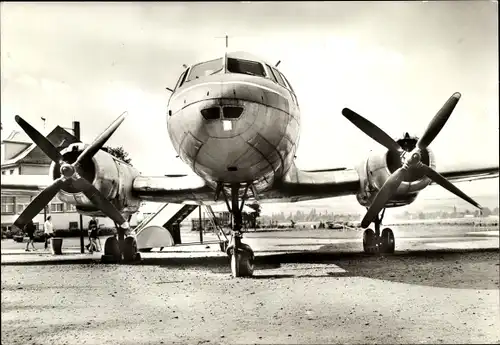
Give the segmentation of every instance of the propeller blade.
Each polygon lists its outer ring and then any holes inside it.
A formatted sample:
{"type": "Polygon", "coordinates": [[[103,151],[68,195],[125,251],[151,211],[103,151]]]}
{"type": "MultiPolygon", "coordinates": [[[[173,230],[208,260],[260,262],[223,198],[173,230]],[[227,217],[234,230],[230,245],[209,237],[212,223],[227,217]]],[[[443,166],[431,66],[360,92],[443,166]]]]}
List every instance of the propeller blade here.
{"type": "Polygon", "coordinates": [[[381,129],[374,124],[355,112],[347,108],[342,109],[342,114],[351,122],[362,131],[373,139],[377,142],[385,147],[390,150],[395,152],[399,152],[402,150],[399,144],[397,143],[388,135],[381,129]]]}
{"type": "Polygon", "coordinates": [[[74,187],[78,189],[84,193],[91,201],[94,205],[102,211],[111,219],[122,227],[127,229],[128,224],[120,213],[112,204],[112,203],[105,198],[103,196],[93,185],[83,178],[78,179],[73,181],[74,187]]]}
{"type": "Polygon", "coordinates": [[[361,226],[366,229],[369,225],[375,218],[384,207],[387,202],[401,184],[406,174],[406,170],[404,168],[400,168],[394,172],[387,180],[376,196],[373,202],[369,208],[362,221],[361,226]]]}
{"type": "Polygon", "coordinates": [[[427,176],[433,181],[449,191],[459,197],[480,209],[483,208],[475,201],[464,193],[440,174],[428,166],[422,163],[422,168],[427,176]]]}
{"type": "Polygon", "coordinates": [[[43,152],[53,161],[60,164],[63,160],[62,156],[57,148],[45,137],[27,122],[18,115],[16,115],[15,120],[24,131],[43,152]]]}
{"type": "Polygon", "coordinates": [[[417,148],[424,149],[429,146],[439,133],[442,129],[452,113],[460,98],[461,94],[457,92],[452,95],[437,113],[431,121],[428,126],[424,133],[417,143],[417,148]]]}
{"type": "Polygon", "coordinates": [[[44,189],[41,193],[37,195],[35,199],[30,203],[16,220],[13,225],[21,229],[23,229],[25,225],[44,209],[44,207],[50,203],[50,202],[60,190],[68,180],[62,177],[55,180],[51,185],[44,189]]]}
{"type": "Polygon", "coordinates": [[[92,158],[103,146],[124,120],[128,113],[126,111],[120,115],[108,128],[95,139],[93,143],[84,150],[77,159],[74,165],[79,165],[83,161],[88,158],[92,158]]]}

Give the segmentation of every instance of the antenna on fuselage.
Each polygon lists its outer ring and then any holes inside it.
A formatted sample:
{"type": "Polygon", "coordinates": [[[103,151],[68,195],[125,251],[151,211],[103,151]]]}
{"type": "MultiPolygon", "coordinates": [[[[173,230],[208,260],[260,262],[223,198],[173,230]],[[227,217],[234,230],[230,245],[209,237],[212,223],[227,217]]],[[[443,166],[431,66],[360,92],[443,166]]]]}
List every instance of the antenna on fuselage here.
{"type": "Polygon", "coordinates": [[[228,36],[227,34],[223,37],[215,37],[218,38],[225,38],[225,48],[224,59],[223,63],[224,73],[227,73],[227,59],[228,41],[228,36]]]}
{"type": "Polygon", "coordinates": [[[278,66],[281,62],[281,60],[279,60],[275,65],[275,67],[279,67],[278,66]]]}

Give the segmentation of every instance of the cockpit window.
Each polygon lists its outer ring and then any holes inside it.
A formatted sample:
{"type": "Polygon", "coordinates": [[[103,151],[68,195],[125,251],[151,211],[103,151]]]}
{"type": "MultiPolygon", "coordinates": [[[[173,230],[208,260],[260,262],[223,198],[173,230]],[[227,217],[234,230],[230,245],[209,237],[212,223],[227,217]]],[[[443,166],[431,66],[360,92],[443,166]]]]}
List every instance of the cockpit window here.
{"type": "Polygon", "coordinates": [[[280,75],[287,85],[287,86],[289,89],[289,91],[290,89],[293,93],[294,91],[291,85],[284,75],[283,73],[282,75],[282,73],[278,71],[280,75]]]}
{"type": "Polygon", "coordinates": [[[245,74],[257,76],[264,77],[266,76],[264,68],[260,63],[252,61],[232,58],[227,58],[227,68],[228,72],[245,74]]]}
{"type": "Polygon", "coordinates": [[[272,68],[272,71],[275,77],[278,82],[278,84],[282,86],[283,87],[287,88],[286,84],[280,74],[279,71],[274,68],[272,68]]]}
{"type": "Polygon", "coordinates": [[[185,70],[181,75],[175,88],[176,89],[180,87],[184,82],[185,80],[186,74],[188,71],[189,70],[185,70]]]}
{"type": "Polygon", "coordinates": [[[222,58],[217,58],[219,59],[211,60],[206,62],[200,63],[191,67],[189,75],[186,81],[190,81],[200,77],[202,77],[214,74],[223,70],[223,63],[222,58]]]}

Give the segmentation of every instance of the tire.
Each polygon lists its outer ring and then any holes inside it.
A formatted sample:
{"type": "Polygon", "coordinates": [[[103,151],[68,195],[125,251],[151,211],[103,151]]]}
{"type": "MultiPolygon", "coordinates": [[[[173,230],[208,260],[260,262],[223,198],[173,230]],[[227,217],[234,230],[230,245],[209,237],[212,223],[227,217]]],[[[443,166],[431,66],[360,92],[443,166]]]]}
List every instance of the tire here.
{"type": "Polygon", "coordinates": [[[106,256],[106,262],[112,262],[110,261],[119,262],[121,259],[121,255],[118,240],[114,236],[106,239],[105,245],[104,248],[104,255],[102,256],[106,256]]]}
{"type": "Polygon", "coordinates": [[[384,228],[381,234],[381,244],[382,242],[381,248],[381,252],[390,254],[394,253],[395,249],[395,238],[393,232],[390,228],[384,228]]]}
{"type": "Polygon", "coordinates": [[[364,252],[368,254],[372,254],[376,252],[376,239],[375,232],[371,229],[366,229],[363,234],[363,248],[364,252]]]}
{"type": "Polygon", "coordinates": [[[253,276],[254,270],[254,253],[250,246],[241,242],[241,247],[238,252],[234,253],[232,246],[228,247],[227,252],[230,256],[231,264],[231,270],[233,277],[249,277],[253,276]]]}
{"type": "Polygon", "coordinates": [[[123,251],[124,261],[126,262],[130,262],[134,261],[135,258],[137,253],[137,243],[134,237],[126,237],[124,241],[124,246],[123,251]]]}

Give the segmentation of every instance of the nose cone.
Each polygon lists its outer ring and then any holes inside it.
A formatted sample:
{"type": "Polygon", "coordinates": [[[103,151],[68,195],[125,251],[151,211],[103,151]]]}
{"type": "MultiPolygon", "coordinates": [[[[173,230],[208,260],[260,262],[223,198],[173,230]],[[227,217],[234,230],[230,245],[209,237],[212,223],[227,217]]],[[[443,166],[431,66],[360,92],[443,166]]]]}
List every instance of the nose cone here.
{"type": "Polygon", "coordinates": [[[220,181],[233,182],[251,181],[257,176],[269,173],[279,166],[284,153],[279,153],[277,148],[282,140],[288,122],[289,108],[287,99],[259,78],[243,75],[228,74],[209,77],[197,82],[171,99],[172,114],[169,119],[169,133],[180,157],[204,178],[220,181]]]}

